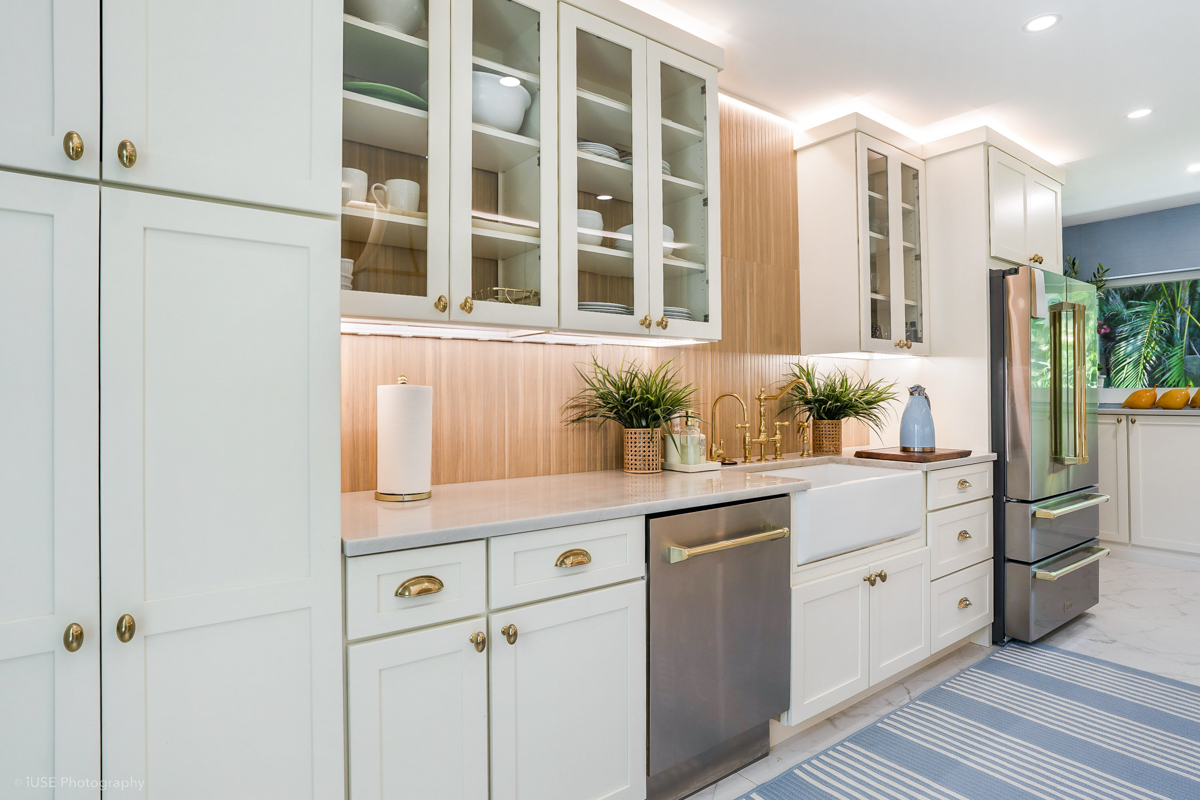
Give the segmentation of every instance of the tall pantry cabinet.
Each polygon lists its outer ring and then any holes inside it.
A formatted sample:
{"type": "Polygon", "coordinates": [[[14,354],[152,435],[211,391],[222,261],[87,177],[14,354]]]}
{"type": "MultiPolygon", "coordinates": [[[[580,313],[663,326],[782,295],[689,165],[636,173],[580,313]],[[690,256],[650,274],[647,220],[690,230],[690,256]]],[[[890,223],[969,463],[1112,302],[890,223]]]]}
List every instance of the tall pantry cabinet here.
{"type": "Polygon", "coordinates": [[[0,786],[26,782],[23,796],[99,798],[101,779],[133,779],[129,797],[334,797],[344,792],[340,595],[337,211],[340,2],[177,3],[155,0],[116,0],[104,3],[33,1],[0,6],[0,64],[18,66],[30,83],[0,89],[0,416],[0,786]],[[52,789],[43,779],[52,775],[74,781],[52,789]]]}

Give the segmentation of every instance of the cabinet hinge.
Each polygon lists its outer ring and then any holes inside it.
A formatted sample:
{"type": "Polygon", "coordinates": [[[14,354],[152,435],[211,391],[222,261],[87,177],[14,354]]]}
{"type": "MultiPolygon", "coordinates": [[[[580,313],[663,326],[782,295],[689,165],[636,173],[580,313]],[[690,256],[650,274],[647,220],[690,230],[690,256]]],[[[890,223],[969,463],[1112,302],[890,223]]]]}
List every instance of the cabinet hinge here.
{"type": "Polygon", "coordinates": [[[709,198],[705,197],[702,202],[703,207],[708,207],[709,203],[709,198]]]}
{"type": "Polygon", "coordinates": [[[541,165],[541,160],[540,153],[537,157],[537,167],[540,167],[541,165]]]}
{"type": "Polygon", "coordinates": [[[699,92],[703,95],[706,95],[706,91],[707,87],[705,84],[700,87],[701,91],[699,92]]]}

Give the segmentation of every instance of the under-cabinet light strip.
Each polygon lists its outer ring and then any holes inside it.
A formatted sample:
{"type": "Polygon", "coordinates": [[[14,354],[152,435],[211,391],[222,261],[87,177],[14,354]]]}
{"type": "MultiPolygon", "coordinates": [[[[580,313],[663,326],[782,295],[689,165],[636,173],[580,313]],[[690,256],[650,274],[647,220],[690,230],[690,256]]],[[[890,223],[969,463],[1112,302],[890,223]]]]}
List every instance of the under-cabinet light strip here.
{"type": "Polygon", "coordinates": [[[525,342],[582,346],[612,345],[636,347],[674,347],[705,343],[695,339],[660,337],[628,337],[557,332],[553,331],[522,329],[486,328],[447,325],[399,323],[374,323],[343,319],[341,323],[341,334],[396,336],[406,338],[429,338],[505,342],[525,342]]]}

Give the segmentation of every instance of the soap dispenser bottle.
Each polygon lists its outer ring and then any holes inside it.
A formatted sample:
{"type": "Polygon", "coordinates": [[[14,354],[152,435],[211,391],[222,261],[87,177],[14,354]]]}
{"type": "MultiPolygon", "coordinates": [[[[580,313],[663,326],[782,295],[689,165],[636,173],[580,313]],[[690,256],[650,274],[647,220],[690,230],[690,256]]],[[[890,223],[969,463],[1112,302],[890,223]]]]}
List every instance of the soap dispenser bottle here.
{"type": "Polygon", "coordinates": [[[924,387],[917,384],[909,388],[910,397],[901,418],[900,431],[900,448],[903,452],[926,453],[935,452],[935,431],[930,402],[924,387]]]}
{"type": "Polygon", "coordinates": [[[683,435],[682,460],[685,465],[697,465],[704,462],[706,450],[706,438],[699,428],[699,422],[692,412],[685,412],[686,429],[683,435]]]}

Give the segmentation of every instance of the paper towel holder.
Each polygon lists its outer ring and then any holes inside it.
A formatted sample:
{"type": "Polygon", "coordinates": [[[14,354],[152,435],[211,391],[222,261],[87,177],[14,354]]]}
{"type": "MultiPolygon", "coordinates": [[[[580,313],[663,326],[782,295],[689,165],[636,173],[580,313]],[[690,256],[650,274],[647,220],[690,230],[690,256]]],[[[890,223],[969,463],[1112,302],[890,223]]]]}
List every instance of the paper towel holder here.
{"type": "MultiPolygon", "coordinates": [[[[409,502],[427,499],[431,498],[431,491],[421,492],[423,493],[401,494],[387,493],[375,491],[374,496],[377,501],[394,502],[409,502]]],[[[397,384],[405,385],[408,384],[408,379],[404,374],[397,377],[397,384]]]]}

